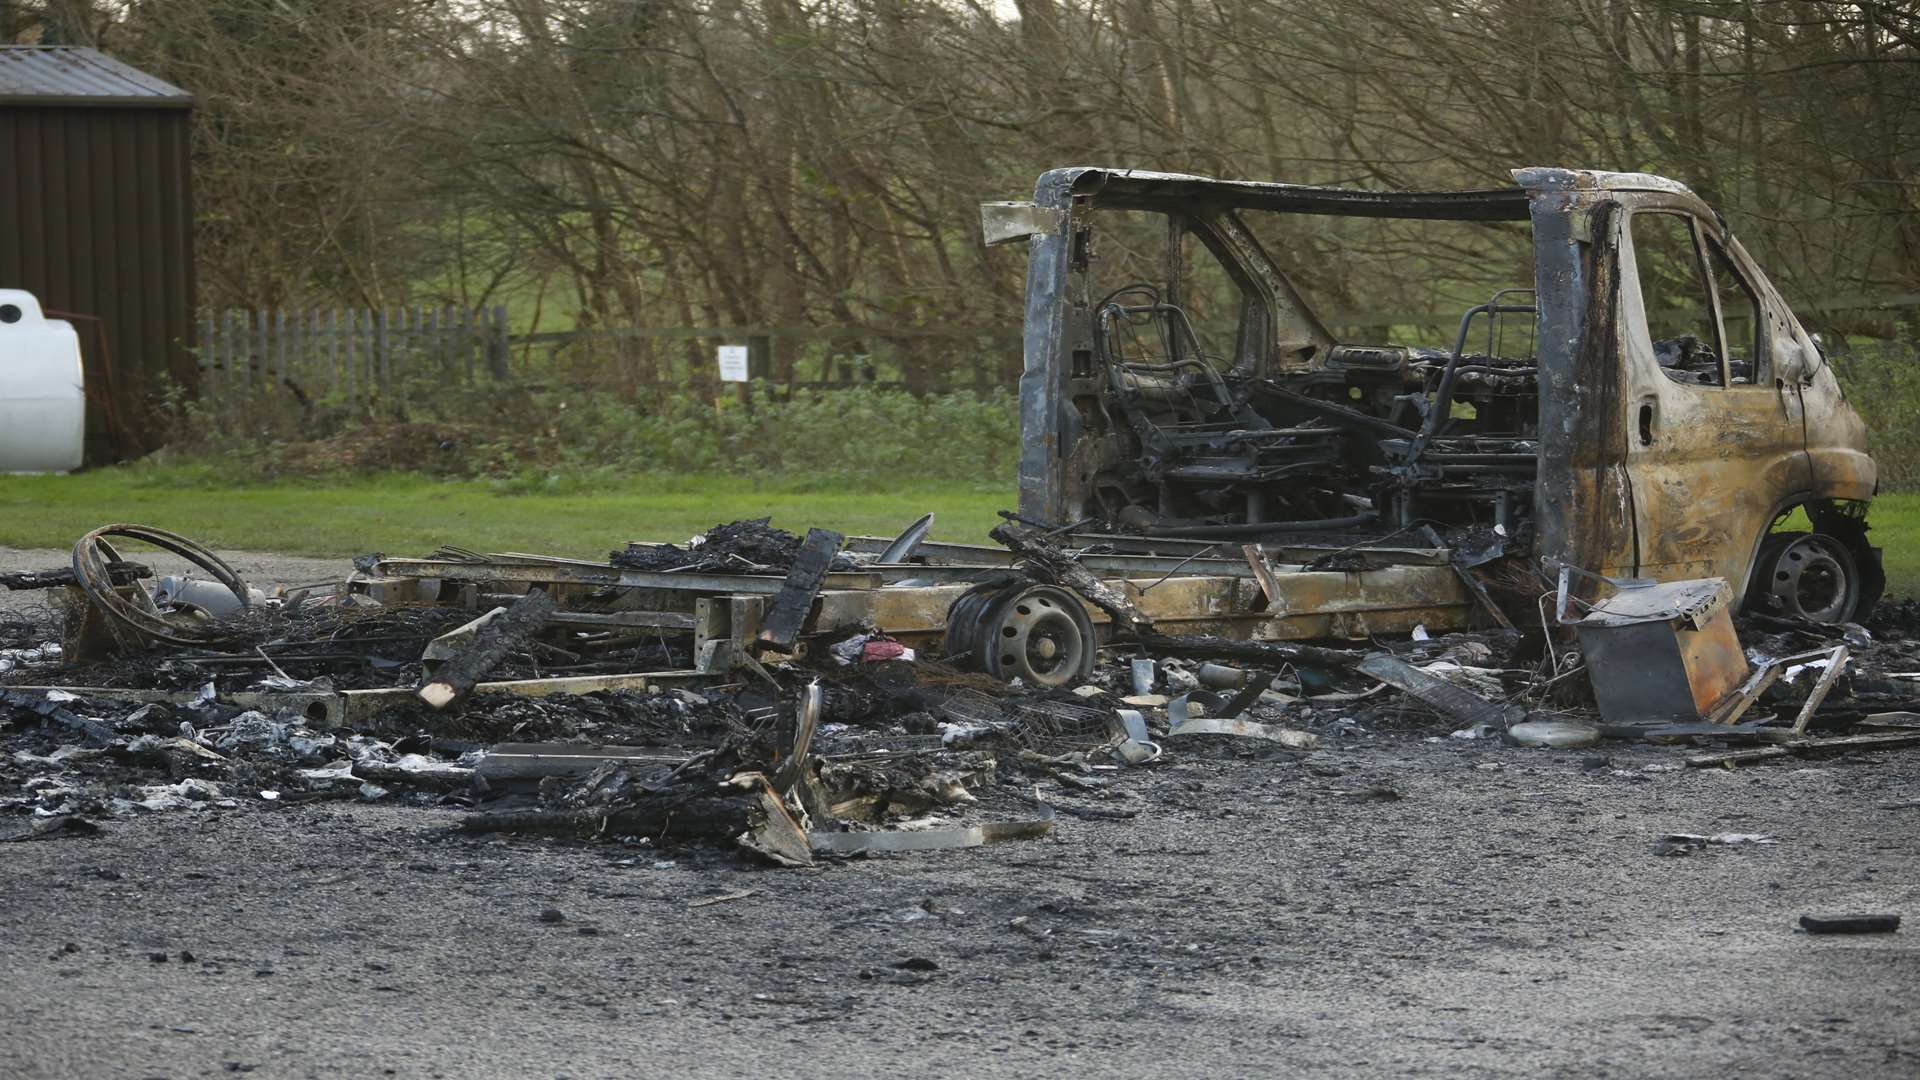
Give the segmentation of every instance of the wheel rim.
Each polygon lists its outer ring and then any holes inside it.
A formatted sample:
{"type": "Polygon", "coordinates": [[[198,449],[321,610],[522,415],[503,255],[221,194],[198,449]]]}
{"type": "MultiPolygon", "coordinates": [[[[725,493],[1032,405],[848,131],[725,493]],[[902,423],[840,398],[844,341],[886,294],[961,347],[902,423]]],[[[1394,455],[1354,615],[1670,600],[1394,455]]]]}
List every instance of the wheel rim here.
{"type": "Polygon", "coordinates": [[[1850,569],[1832,542],[1820,536],[1808,535],[1797,539],[1782,549],[1774,560],[1770,571],[1769,592],[1779,599],[1788,613],[1818,622],[1837,622],[1846,619],[1851,608],[1855,584],[1850,569]]]}
{"type": "Polygon", "coordinates": [[[1051,589],[1035,589],[1013,595],[1001,603],[982,628],[976,642],[989,672],[1003,679],[1020,678],[1026,683],[1047,687],[1062,687],[1077,681],[1082,675],[1090,644],[1079,623],[1066,605],[1075,601],[1051,589]]]}

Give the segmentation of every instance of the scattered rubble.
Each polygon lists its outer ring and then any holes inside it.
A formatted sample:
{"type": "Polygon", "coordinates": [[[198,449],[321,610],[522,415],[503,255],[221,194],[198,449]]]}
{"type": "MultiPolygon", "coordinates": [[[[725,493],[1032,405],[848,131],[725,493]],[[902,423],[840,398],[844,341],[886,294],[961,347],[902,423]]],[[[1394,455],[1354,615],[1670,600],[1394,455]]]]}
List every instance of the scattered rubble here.
{"type": "MultiPolygon", "coordinates": [[[[723,573],[788,573],[799,556],[804,542],[800,537],[771,526],[767,518],[724,523],[690,540],[684,547],[671,544],[634,544],[610,554],[611,565],[628,569],[658,572],[701,571],[723,573]]],[[[845,559],[835,559],[838,568],[849,565],[845,559]]]]}
{"type": "MultiPolygon", "coordinates": [[[[1295,574],[1261,552],[1206,555],[1112,550],[1112,540],[1011,522],[994,531],[1007,550],[810,532],[804,540],[754,521],[718,527],[691,545],[632,545],[607,563],[444,549],[422,560],[365,557],[335,586],[288,594],[219,574],[231,604],[213,604],[188,578],[155,578],[130,545],[144,541],[223,569],[216,556],[182,538],[127,524],[89,533],[78,571],[10,575],[8,585],[45,591],[62,602],[0,623],[0,839],[84,838],[111,820],[155,813],[286,812],[319,799],[458,808],[461,828],[643,846],[720,845],[772,866],[1047,839],[1058,816],[1125,822],[1154,811],[1128,779],[1189,754],[1313,755],[1303,775],[1339,777],[1324,751],[1376,729],[1412,730],[1466,754],[1494,745],[1580,748],[1618,739],[1722,748],[1683,756],[1694,768],[1920,745],[1920,653],[1903,634],[1912,612],[1889,606],[1879,629],[1731,615],[1725,585],[1714,581],[1622,588],[1611,602],[1563,604],[1557,620],[1487,620],[1486,629],[1331,644],[1266,638],[1295,574]],[[1641,670],[1620,659],[1643,652],[1671,665],[1663,705],[1629,710],[1609,684],[1641,670]],[[1724,689],[1711,701],[1697,695],[1702,651],[1689,634],[1733,645],[1711,655],[1724,689]]],[[[1671,834],[1657,846],[1670,855],[1771,837],[1671,834]]],[[[1330,793],[1362,802],[1402,799],[1393,785],[1376,781],[1330,793]]]]}

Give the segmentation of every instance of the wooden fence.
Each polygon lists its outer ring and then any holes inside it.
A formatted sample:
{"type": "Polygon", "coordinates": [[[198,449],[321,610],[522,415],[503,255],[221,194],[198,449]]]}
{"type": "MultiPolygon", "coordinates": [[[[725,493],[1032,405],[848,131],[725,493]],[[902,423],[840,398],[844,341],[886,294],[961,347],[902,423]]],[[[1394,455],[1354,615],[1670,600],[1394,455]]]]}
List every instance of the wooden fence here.
{"type": "Polygon", "coordinates": [[[581,329],[510,334],[504,305],[470,311],[450,308],[274,310],[204,312],[199,321],[198,345],[203,399],[244,398],[257,406],[256,392],[272,386],[303,403],[330,396],[349,401],[405,398],[409,382],[542,381],[716,391],[719,381],[715,363],[717,345],[745,345],[753,379],[771,379],[776,341],[809,353],[803,361],[790,361],[781,389],[843,389],[857,386],[931,393],[966,385],[954,377],[952,358],[957,349],[974,358],[972,390],[1014,384],[1021,366],[1021,327],[768,327],[746,326],[581,329]]]}
{"type": "MultiPolygon", "coordinates": [[[[471,309],[413,307],[388,310],[221,311],[203,314],[198,329],[203,398],[246,397],[265,387],[283,388],[304,404],[328,396],[353,401],[405,397],[408,383],[428,380],[437,385],[518,380],[720,392],[714,349],[727,343],[746,346],[751,378],[776,382],[779,393],[799,389],[835,390],[861,386],[924,393],[1015,388],[1022,366],[1021,328],[1017,323],[995,326],[741,326],[583,329],[510,334],[505,306],[471,309]],[[786,362],[772,363],[779,348],[786,362]]],[[[1450,339],[1457,313],[1330,317],[1328,323],[1363,334],[1357,324],[1428,328],[1440,344],[1450,339]]],[[[1920,304],[1920,296],[1901,296],[1870,302],[1815,304],[1811,308],[1904,308],[1920,304]]],[[[1231,340],[1232,328],[1221,328],[1219,340],[1231,340]]]]}
{"type": "Polygon", "coordinates": [[[202,313],[198,341],[203,397],[273,385],[283,387],[306,399],[335,394],[351,400],[389,394],[399,380],[422,376],[471,384],[482,377],[504,381],[510,377],[507,311],[503,305],[475,310],[413,307],[390,310],[353,309],[226,311],[202,313]]]}

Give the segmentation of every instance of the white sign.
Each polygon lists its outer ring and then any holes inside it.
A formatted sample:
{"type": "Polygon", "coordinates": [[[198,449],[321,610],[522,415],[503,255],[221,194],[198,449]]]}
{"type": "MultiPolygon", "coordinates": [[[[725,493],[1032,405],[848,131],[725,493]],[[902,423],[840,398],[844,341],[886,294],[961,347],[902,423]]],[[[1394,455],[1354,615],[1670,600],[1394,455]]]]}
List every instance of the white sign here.
{"type": "Polygon", "coordinates": [[[748,382],[749,376],[748,347],[743,345],[721,345],[717,350],[719,377],[722,382],[748,382]]]}

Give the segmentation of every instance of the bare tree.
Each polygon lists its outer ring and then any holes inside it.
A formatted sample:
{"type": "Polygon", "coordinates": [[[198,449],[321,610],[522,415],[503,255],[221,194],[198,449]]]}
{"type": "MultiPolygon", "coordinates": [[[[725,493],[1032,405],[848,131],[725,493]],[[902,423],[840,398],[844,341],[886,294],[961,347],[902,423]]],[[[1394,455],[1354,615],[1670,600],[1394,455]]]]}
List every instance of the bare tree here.
{"type": "MultiPolygon", "coordinates": [[[[885,355],[914,381],[1006,380],[1019,359],[904,331],[1017,322],[1021,269],[979,245],[975,204],[1021,191],[1049,166],[1107,164],[1386,187],[1497,186],[1516,165],[1569,164],[1674,174],[1722,205],[1789,291],[1806,301],[1920,290],[1920,21],[1911,4],[1866,0],[1352,0],[1015,0],[1010,9],[974,0],[17,0],[0,7],[0,31],[82,33],[198,94],[197,169],[205,299],[212,303],[401,302],[426,295],[466,303],[533,292],[543,310],[588,326],[697,325],[809,331],[776,338],[770,373],[783,380],[817,377],[848,356],[885,355]]],[[[1354,313],[1433,311],[1525,272],[1506,256],[1517,236],[1505,225],[1457,231],[1294,220],[1261,224],[1264,238],[1326,304],[1354,313]]],[[[673,379],[674,354],[629,343],[613,358],[635,379],[673,379]]]]}

